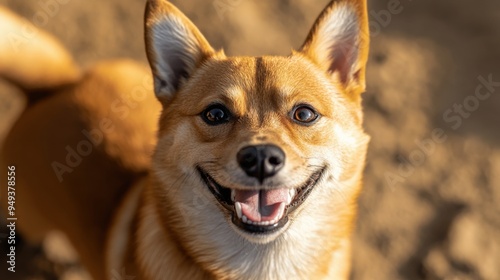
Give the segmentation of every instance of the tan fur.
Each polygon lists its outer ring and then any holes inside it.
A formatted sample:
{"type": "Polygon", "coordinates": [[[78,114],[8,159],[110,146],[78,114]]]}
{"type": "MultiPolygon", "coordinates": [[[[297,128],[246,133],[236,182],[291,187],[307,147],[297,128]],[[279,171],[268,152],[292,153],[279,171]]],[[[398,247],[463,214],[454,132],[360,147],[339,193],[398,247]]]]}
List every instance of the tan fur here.
{"type": "MultiPolygon", "coordinates": [[[[106,232],[117,204],[132,182],[147,172],[150,164],[149,158],[155,143],[156,123],[160,108],[158,103],[151,94],[151,76],[147,68],[130,61],[107,62],[92,67],[79,78],[80,69],[71,62],[71,56],[50,36],[4,9],[0,9],[1,28],[8,34],[2,46],[0,57],[9,57],[8,61],[0,58],[0,74],[27,90],[28,98],[39,99],[41,92],[47,97],[34,104],[30,105],[17,121],[4,141],[2,152],[2,170],[7,170],[6,165],[15,165],[17,173],[16,203],[17,229],[33,241],[39,241],[48,230],[56,229],[65,231],[80,254],[81,259],[96,279],[104,279],[104,247],[106,232]],[[52,168],[53,161],[66,165],[67,147],[76,150],[80,142],[89,140],[81,131],[99,130],[103,133],[102,142],[92,146],[92,152],[87,156],[83,156],[77,167],[68,167],[74,171],[63,173],[61,183],[52,168]],[[36,42],[26,40],[31,45],[23,46],[22,56],[12,48],[8,36],[23,36],[25,27],[35,34],[36,42]],[[112,125],[111,129],[102,129],[103,120],[112,125]]],[[[6,198],[6,188],[1,188],[1,197],[6,198]]]]}
{"type": "Polygon", "coordinates": [[[365,0],[333,0],[318,19],[302,48],[286,57],[226,57],[222,51],[215,52],[195,26],[174,6],[163,0],[150,0],[146,10],[145,27],[147,54],[153,73],[154,91],[163,108],[156,103],[145,70],[128,62],[107,63],[97,66],[76,82],[29,108],[15,125],[4,146],[3,165],[15,164],[26,176],[19,176],[18,187],[24,197],[19,206],[24,219],[23,230],[29,233],[56,228],[65,231],[81,254],[83,262],[97,279],[109,279],[114,272],[123,270],[139,279],[348,279],[350,270],[351,240],[369,136],[363,132],[360,96],[365,87],[364,73],[368,50],[368,31],[365,0]],[[198,174],[196,167],[202,167],[221,185],[235,189],[300,188],[319,167],[324,168],[323,175],[303,204],[289,215],[289,222],[279,231],[264,235],[245,233],[231,222],[231,214],[220,205],[198,174]],[[286,163],[282,170],[259,185],[239,168],[235,155],[243,146],[273,143],[286,153],[286,163]],[[63,182],[58,182],[50,163],[54,161],[64,162],[66,145],[75,146],[82,138],[81,130],[99,128],[104,118],[110,118],[115,129],[104,132],[103,142],[71,173],[65,173],[63,182]],[[234,116],[230,122],[216,126],[207,125],[199,115],[213,102],[223,103],[234,116]],[[290,119],[293,106],[304,103],[313,107],[322,116],[311,126],[300,125],[290,119]],[[114,112],[111,106],[115,100],[130,99],[141,85],[151,92],[139,102],[129,103],[128,114],[114,112]],[[150,163],[149,156],[156,141],[154,136],[157,116],[159,120],[156,146],[150,163]],[[41,214],[32,221],[28,217],[35,212],[41,214]]]}

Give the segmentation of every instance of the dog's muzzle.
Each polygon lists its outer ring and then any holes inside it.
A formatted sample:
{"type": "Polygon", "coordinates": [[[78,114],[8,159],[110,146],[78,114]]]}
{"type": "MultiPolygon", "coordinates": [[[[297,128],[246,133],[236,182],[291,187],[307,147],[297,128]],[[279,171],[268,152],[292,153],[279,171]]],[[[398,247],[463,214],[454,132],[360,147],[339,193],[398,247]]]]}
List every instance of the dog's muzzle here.
{"type": "MultiPolygon", "coordinates": [[[[232,222],[239,228],[247,232],[255,234],[263,234],[275,232],[287,224],[289,215],[303,203],[321,178],[325,168],[321,168],[312,174],[304,184],[297,188],[258,189],[250,188],[245,190],[229,188],[221,185],[201,167],[198,166],[197,169],[202,179],[212,193],[221,205],[231,213],[232,217],[232,222]]],[[[275,146],[250,146],[241,150],[238,154],[238,162],[249,176],[260,178],[264,179],[273,175],[281,168],[284,163],[284,154],[280,149],[276,151],[275,146]]]]}

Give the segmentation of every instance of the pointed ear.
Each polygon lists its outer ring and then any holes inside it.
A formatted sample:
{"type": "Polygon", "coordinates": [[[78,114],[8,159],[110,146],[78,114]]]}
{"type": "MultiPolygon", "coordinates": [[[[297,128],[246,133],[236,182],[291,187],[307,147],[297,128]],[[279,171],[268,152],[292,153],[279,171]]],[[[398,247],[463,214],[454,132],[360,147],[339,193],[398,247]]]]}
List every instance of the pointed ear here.
{"type": "Polygon", "coordinates": [[[160,100],[169,100],[179,89],[183,84],[204,61],[213,56],[215,52],[201,33],[196,27],[185,15],[169,2],[165,0],[149,0],[146,7],[145,18],[145,36],[147,56],[153,73],[155,93],[160,100]]]}
{"type": "Polygon", "coordinates": [[[346,86],[354,86],[356,90],[360,93],[365,90],[365,67],[368,56],[369,40],[369,31],[367,13],[366,0],[332,0],[323,11],[316,21],[306,40],[301,49],[301,52],[330,75],[335,76],[346,86]]]}

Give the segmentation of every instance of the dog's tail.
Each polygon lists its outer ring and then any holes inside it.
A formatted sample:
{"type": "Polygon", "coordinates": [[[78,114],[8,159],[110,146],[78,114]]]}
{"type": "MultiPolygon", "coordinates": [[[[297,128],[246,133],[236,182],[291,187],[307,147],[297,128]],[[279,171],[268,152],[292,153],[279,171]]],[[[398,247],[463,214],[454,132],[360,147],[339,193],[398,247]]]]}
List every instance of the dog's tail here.
{"type": "Polygon", "coordinates": [[[22,89],[26,94],[30,103],[41,98],[51,93],[53,88],[58,88],[73,83],[79,79],[80,75],[80,70],[74,62],[72,57],[68,52],[54,37],[38,28],[28,21],[13,13],[7,9],[0,6],[0,78],[12,83],[22,89]]]}

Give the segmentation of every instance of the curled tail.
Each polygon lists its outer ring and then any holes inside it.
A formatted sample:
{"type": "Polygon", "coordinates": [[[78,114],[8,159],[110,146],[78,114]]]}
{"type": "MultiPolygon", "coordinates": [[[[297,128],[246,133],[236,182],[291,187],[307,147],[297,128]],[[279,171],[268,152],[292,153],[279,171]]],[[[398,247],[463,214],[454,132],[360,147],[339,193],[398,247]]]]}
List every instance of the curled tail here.
{"type": "Polygon", "coordinates": [[[56,88],[73,83],[79,79],[80,75],[80,70],[75,63],[72,57],[59,41],[49,34],[41,30],[25,19],[0,6],[0,78],[9,81],[23,90],[26,94],[29,101],[36,100],[51,92],[51,89],[56,88]]]}

